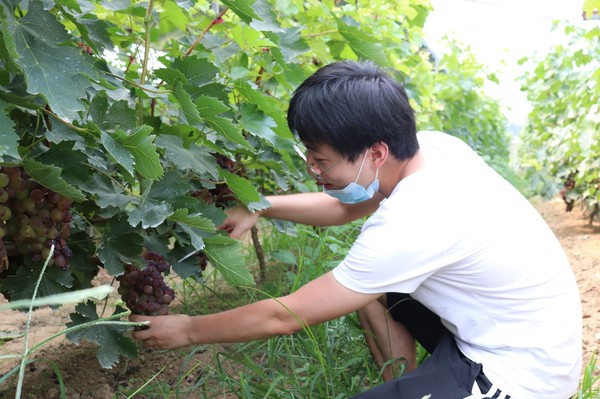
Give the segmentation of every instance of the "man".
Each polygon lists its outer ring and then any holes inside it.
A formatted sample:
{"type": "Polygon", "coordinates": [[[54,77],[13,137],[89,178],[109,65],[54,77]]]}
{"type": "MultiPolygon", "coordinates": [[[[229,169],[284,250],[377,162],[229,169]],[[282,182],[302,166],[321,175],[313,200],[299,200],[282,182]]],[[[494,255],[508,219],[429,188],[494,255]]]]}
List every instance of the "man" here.
{"type": "Polygon", "coordinates": [[[191,317],[180,315],[150,317],[132,316],[133,321],[151,320],[149,330],[134,332],[133,337],[152,347],[173,348],[194,344],[250,341],[298,331],[305,325],[314,325],[358,310],[374,359],[381,365],[392,359],[407,358],[409,370],[415,367],[415,337],[432,354],[420,367],[395,380],[388,369],[384,375],[389,382],[357,396],[362,399],[377,398],[419,399],[431,393],[432,398],[457,399],[462,398],[567,399],[577,388],[581,365],[581,307],[575,279],[560,244],[531,204],[460,140],[439,132],[416,132],[414,115],[403,88],[371,63],[341,62],[325,66],[306,80],[295,92],[288,111],[288,124],[306,147],[307,167],[325,191],[269,197],[272,206],[263,212],[251,213],[241,207],[232,209],[221,227],[237,238],[253,226],[260,216],[314,225],[339,225],[371,214],[345,259],[334,269],[285,297],[265,300],[216,314],[191,317]]]}

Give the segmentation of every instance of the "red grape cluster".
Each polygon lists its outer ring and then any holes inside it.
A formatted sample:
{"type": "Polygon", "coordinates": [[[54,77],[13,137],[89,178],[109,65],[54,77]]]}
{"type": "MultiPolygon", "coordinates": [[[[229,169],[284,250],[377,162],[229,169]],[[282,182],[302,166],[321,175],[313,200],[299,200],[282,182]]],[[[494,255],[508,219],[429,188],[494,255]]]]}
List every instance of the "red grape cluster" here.
{"type": "MultiPolygon", "coordinates": [[[[223,183],[215,184],[215,187],[211,189],[204,188],[192,192],[192,195],[198,199],[208,204],[212,204],[223,209],[229,207],[236,198],[232,191],[227,184],[223,183]]],[[[214,155],[218,165],[231,173],[240,174],[242,169],[240,164],[230,158],[220,154],[214,155]]]]}
{"type": "Polygon", "coordinates": [[[198,253],[198,262],[201,270],[204,271],[206,268],[208,264],[208,258],[206,254],[202,251],[198,253]]]}
{"type": "Polygon", "coordinates": [[[53,258],[50,263],[64,269],[68,268],[72,252],[65,241],[69,238],[72,217],[69,211],[72,204],[71,200],[41,185],[27,175],[23,168],[17,167],[0,167],[0,239],[13,242],[17,252],[31,255],[33,261],[45,260],[49,255],[52,244],[55,246],[53,258]]]}
{"type": "Polygon", "coordinates": [[[122,299],[133,314],[152,315],[164,315],[168,314],[168,305],[174,300],[175,296],[174,290],[168,287],[164,280],[163,273],[168,274],[170,267],[169,263],[159,254],[155,252],[147,252],[142,256],[146,264],[144,269],[140,269],[134,265],[130,264],[125,264],[125,273],[117,278],[120,284],[118,291],[122,299]]]}

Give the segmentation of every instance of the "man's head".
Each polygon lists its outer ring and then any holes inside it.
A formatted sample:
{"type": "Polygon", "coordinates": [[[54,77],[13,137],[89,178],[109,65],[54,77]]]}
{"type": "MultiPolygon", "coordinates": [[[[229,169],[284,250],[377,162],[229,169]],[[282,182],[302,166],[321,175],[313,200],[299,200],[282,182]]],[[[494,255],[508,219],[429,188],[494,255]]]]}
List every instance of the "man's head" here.
{"type": "Polygon", "coordinates": [[[404,88],[387,74],[370,62],[342,61],[325,66],[306,79],[296,90],[290,102],[288,113],[288,123],[290,128],[307,147],[317,147],[324,144],[345,156],[349,156],[349,161],[355,161],[366,149],[379,142],[387,144],[392,155],[399,160],[409,159],[417,152],[418,146],[414,113],[410,105],[404,88]]]}

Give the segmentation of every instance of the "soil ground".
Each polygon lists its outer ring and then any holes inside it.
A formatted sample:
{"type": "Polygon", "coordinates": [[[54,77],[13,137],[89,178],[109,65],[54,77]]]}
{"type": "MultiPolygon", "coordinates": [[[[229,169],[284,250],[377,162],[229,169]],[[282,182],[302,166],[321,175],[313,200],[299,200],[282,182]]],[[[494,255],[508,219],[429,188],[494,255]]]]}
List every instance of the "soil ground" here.
{"type": "MultiPolygon", "coordinates": [[[[97,346],[89,344],[76,345],[59,337],[46,345],[34,356],[40,360],[26,366],[22,398],[60,398],[60,382],[64,384],[69,399],[92,399],[125,398],[150,379],[164,366],[159,379],[173,386],[179,381],[183,389],[192,386],[210,367],[218,353],[228,348],[220,346],[208,346],[187,358],[186,353],[178,351],[155,351],[141,348],[139,358],[121,362],[110,370],[101,368],[96,358],[97,346]],[[60,378],[53,371],[54,367],[59,371],[60,378]]],[[[596,220],[591,226],[583,209],[577,208],[567,214],[562,199],[536,203],[537,209],[549,224],[561,242],[570,260],[579,285],[583,308],[583,342],[584,364],[587,364],[592,354],[600,350],[600,221],[596,220]]],[[[66,306],[58,310],[42,309],[34,311],[29,338],[30,348],[53,334],[62,330],[74,306],[66,306]]],[[[0,355],[23,353],[24,339],[17,334],[25,329],[26,314],[15,311],[8,311],[0,314],[0,339],[3,332],[18,335],[12,339],[0,340],[0,355]]],[[[14,377],[0,387],[0,398],[14,398],[14,377]]],[[[0,359],[0,377],[19,363],[18,359],[0,359]]],[[[212,397],[229,398],[227,391],[212,397]]],[[[108,276],[99,276],[100,283],[104,279],[110,281],[108,276]]],[[[189,392],[182,397],[193,399],[189,392]]],[[[134,397],[149,397],[139,394],[134,397]]]]}

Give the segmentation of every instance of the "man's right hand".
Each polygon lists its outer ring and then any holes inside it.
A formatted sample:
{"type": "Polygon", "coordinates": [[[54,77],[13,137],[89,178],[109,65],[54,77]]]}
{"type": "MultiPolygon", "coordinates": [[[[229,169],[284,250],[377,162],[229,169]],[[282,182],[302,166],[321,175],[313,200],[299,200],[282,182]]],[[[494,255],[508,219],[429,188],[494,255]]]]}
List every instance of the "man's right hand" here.
{"type": "Polygon", "coordinates": [[[250,212],[245,207],[239,206],[226,210],[225,212],[227,216],[223,223],[216,228],[228,232],[231,238],[238,239],[247,231],[251,229],[256,223],[260,215],[260,212],[250,212]]]}

